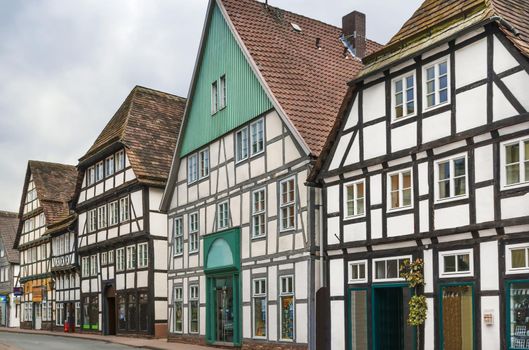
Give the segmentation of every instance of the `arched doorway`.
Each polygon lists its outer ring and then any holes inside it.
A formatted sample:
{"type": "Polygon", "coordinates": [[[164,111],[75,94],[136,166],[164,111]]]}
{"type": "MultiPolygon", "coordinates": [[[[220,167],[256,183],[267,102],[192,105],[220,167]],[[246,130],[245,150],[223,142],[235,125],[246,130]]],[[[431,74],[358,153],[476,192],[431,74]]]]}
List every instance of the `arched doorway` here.
{"type": "Polygon", "coordinates": [[[105,287],[104,297],[105,299],[105,307],[106,305],[104,316],[104,335],[116,335],[116,296],[115,289],[114,285],[110,284],[105,287]]]}

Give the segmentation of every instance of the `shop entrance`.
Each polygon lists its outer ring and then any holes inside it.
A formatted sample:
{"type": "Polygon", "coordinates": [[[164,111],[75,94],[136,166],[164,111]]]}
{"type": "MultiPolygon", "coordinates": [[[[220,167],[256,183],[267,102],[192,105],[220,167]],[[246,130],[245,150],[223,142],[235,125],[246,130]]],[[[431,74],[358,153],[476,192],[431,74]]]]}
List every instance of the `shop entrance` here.
{"type": "Polygon", "coordinates": [[[105,335],[116,335],[116,300],[115,289],[113,285],[110,285],[105,288],[106,310],[105,317],[105,335]]]}
{"type": "Polygon", "coordinates": [[[40,330],[42,327],[42,322],[41,307],[41,303],[35,303],[34,301],[33,306],[33,328],[37,330],[40,330]]]}
{"type": "Polygon", "coordinates": [[[414,350],[414,332],[412,327],[407,326],[408,307],[408,303],[411,296],[411,291],[409,288],[400,286],[382,286],[373,288],[373,305],[374,345],[374,349],[379,350],[414,350]]]}
{"type": "Polygon", "coordinates": [[[234,328],[233,325],[234,321],[233,304],[233,282],[231,277],[225,278],[215,278],[215,290],[216,312],[216,338],[217,342],[233,343],[233,332],[234,328]]]}

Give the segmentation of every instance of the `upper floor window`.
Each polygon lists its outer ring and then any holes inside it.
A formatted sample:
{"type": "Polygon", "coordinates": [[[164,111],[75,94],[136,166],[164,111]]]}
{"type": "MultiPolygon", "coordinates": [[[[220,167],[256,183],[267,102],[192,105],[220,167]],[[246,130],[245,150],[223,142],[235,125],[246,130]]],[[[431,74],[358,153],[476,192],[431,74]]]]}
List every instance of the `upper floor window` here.
{"type": "Polygon", "coordinates": [[[95,181],[97,182],[103,180],[104,176],[104,168],[103,161],[99,162],[98,162],[95,167],[95,181]]]}
{"type": "Polygon", "coordinates": [[[365,211],[365,180],[361,180],[345,185],[344,193],[345,199],[346,217],[351,217],[360,216],[364,215],[365,211]]]}
{"type": "Polygon", "coordinates": [[[100,229],[105,228],[107,224],[107,219],[106,210],[107,208],[105,204],[104,206],[102,206],[97,208],[98,214],[98,229],[100,229]]]}
{"type": "Polygon", "coordinates": [[[410,74],[393,80],[393,97],[394,119],[399,119],[405,117],[410,116],[415,114],[416,104],[415,73],[410,74]]]}
{"type": "Polygon", "coordinates": [[[144,268],[148,266],[148,244],[146,243],[140,243],[142,244],[138,244],[138,267],[140,268],[144,268]]]}
{"type": "Polygon", "coordinates": [[[129,199],[128,197],[124,197],[119,200],[119,206],[120,218],[120,222],[123,222],[129,220],[130,216],[129,199]]]}
{"type": "Polygon", "coordinates": [[[105,162],[106,174],[107,177],[112,175],[113,173],[114,175],[114,155],[110,155],[112,156],[107,157],[105,162]]]}
{"type": "Polygon", "coordinates": [[[425,106],[429,108],[449,102],[448,101],[449,96],[448,89],[448,61],[444,59],[424,68],[424,82],[425,80],[424,92],[426,101],[425,106]]]}
{"type": "Polygon", "coordinates": [[[226,107],[227,103],[227,95],[226,76],[224,75],[220,77],[219,82],[218,90],[219,96],[218,101],[219,99],[219,110],[220,110],[226,107]]]}
{"type": "Polygon", "coordinates": [[[127,269],[132,269],[136,268],[136,246],[134,245],[132,246],[128,246],[126,249],[126,255],[127,269]]]}
{"type": "Polygon", "coordinates": [[[89,186],[95,183],[95,168],[96,167],[92,166],[87,169],[86,180],[86,185],[89,186]]]}
{"type": "Polygon", "coordinates": [[[88,212],[87,222],[87,232],[95,232],[97,229],[97,209],[93,209],[88,212]]]}
{"type": "Polygon", "coordinates": [[[115,155],[115,171],[117,172],[123,170],[125,167],[125,154],[124,150],[119,150],[115,155]]]}
{"type": "Polygon", "coordinates": [[[411,261],[411,256],[399,256],[401,257],[396,257],[377,259],[373,259],[373,266],[374,280],[377,281],[385,280],[383,281],[394,280],[400,280],[404,279],[400,277],[400,270],[402,265],[407,261],[411,261]]]}
{"type": "Polygon", "coordinates": [[[199,234],[199,214],[200,213],[197,212],[189,214],[189,250],[190,252],[194,252],[198,251],[199,247],[199,238],[198,240],[199,234]]]}
{"type": "Polygon", "coordinates": [[[296,201],[295,182],[295,178],[290,178],[280,182],[280,227],[281,231],[289,230],[295,228],[295,211],[296,201]]]}
{"type": "Polygon", "coordinates": [[[125,269],[125,255],[124,248],[120,248],[116,249],[116,270],[119,271],[124,271],[125,269]]]}
{"type": "Polygon", "coordinates": [[[368,261],[365,260],[361,261],[353,261],[348,263],[349,269],[349,282],[350,284],[355,283],[363,283],[367,282],[367,262],[368,261]]]}
{"type": "Polygon", "coordinates": [[[229,225],[229,201],[226,201],[219,203],[217,207],[217,217],[218,229],[227,228],[229,225]]]}
{"type": "Polygon", "coordinates": [[[219,109],[218,92],[218,85],[217,81],[213,81],[211,87],[211,113],[212,115],[216,113],[219,109]]]}
{"type": "Polygon", "coordinates": [[[208,176],[209,174],[209,148],[206,148],[200,151],[199,152],[199,161],[198,168],[199,178],[201,179],[208,176]]]}
{"type": "Polygon", "coordinates": [[[517,244],[506,246],[506,252],[505,256],[506,260],[506,267],[507,273],[527,273],[529,270],[529,244],[525,243],[517,244]]]}
{"type": "Polygon", "coordinates": [[[174,219],[173,228],[173,254],[176,255],[181,254],[183,251],[183,221],[182,217],[179,217],[174,219]]]}
{"type": "Polygon", "coordinates": [[[263,188],[253,192],[252,197],[252,237],[263,237],[266,233],[266,190],[263,188]]]}
{"type": "Polygon", "coordinates": [[[466,186],[467,188],[467,159],[466,155],[460,155],[452,158],[441,160],[436,162],[436,170],[435,172],[437,184],[436,189],[438,201],[439,200],[461,197],[465,196],[467,193],[466,186]]]}
{"type": "Polygon", "coordinates": [[[118,201],[114,201],[114,202],[109,203],[108,211],[109,223],[110,226],[118,224],[119,220],[119,210],[118,201]]]}
{"type": "Polygon", "coordinates": [[[82,276],[84,277],[88,277],[90,274],[90,270],[89,257],[82,257],[82,276]]]}
{"type": "Polygon", "coordinates": [[[412,206],[412,180],[411,169],[406,170],[393,173],[388,175],[389,184],[390,208],[393,209],[403,208],[412,206]]]}
{"type": "Polygon", "coordinates": [[[503,143],[503,170],[504,186],[509,186],[521,184],[529,182],[529,139],[524,139],[511,142],[503,143]]]}
{"type": "Polygon", "coordinates": [[[226,76],[222,75],[217,81],[212,82],[211,89],[211,113],[212,115],[216,113],[226,107],[227,103],[227,91],[226,76]]]}
{"type": "Polygon", "coordinates": [[[188,157],[188,183],[192,183],[198,180],[198,156],[196,153],[189,156],[188,157]]]}
{"type": "Polygon", "coordinates": [[[239,162],[248,158],[249,153],[248,150],[248,140],[249,142],[248,133],[248,128],[246,127],[236,132],[236,162],[239,162]]]}
{"type": "Polygon", "coordinates": [[[108,257],[107,252],[102,252],[101,255],[101,265],[104,266],[108,264],[108,257]]]}
{"type": "Polygon", "coordinates": [[[440,262],[439,261],[440,269],[440,273],[441,277],[451,277],[470,276],[473,274],[472,253],[472,249],[466,249],[468,250],[449,251],[443,252],[439,252],[440,262]]]}
{"type": "Polygon", "coordinates": [[[98,258],[97,253],[96,255],[92,255],[90,258],[90,266],[91,276],[97,276],[98,272],[98,258]]]}
{"type": "Polygon", "coordinates": [[[264,148],[264,121],[262,118],[250,124],[250,135],[251,155],[255,155],[263,152],[264,148]]]}

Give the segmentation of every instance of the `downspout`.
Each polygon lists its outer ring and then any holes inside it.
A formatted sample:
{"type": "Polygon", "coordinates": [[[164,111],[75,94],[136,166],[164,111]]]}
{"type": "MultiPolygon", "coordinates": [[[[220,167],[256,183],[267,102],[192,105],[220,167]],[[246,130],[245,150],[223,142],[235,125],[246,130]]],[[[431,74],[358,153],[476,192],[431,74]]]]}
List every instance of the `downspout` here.
{"type": "Polygon", "coordinates": [[[496,21],[509,30],[513,35],[518,36],[520,35],[520,32],[509,22],[502,17],[497,15],[490,17],[490,20],[496,21]]]}

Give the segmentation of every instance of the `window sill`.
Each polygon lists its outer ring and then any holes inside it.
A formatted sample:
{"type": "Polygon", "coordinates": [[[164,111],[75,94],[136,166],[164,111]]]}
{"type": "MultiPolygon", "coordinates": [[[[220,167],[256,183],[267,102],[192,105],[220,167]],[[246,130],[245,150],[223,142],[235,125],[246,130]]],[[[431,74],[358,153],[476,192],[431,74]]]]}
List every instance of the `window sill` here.
{"type": "Polygon", "coordinates": [[[413,209],[415,207],[412,205],[408,205],[410,206],[404,206],[400,207],[390,208],[387,209],[387,213],[391,213],[400,212],[413,209]]]}
{"type": "Polygon", "coordinates": [[[464,273],[441,273],[439,276],[439,278],[458,278],[469,277],[473,277],[473,273],[470,273],[466,272],[464,273]]]}
{"type": "Polygon", "coordinates": [[[514,184],[508,184],[510,185],[504,184],[502,184],[501,189],[501,191],[506,191],[514,189],[522,188],[527,187],[529,186],[529,181],[525,181],[527,182],[522,182],[514,184]]]}
{"type": "Polygon", "coordinates": [[[435,204],[440,204],[445,203],[456,202],[454,201],[464,200],[468,199],[468,194],[464,194],[466,195],[461,195],[457,196],[444,198],[440,199],[438,197],[435,201],[435,204]]]}
{"type": "Polygon", "coordinates": [[[398,117],[398,118],[394,116],[391,117],[391,123],[394,124],[398,124],[403,121],[416,117],[417,117],[417,113],[414,113],[409,115],[398,117]]]}
{"type": "Polygon", "coordinates": [[[444,106],[450,105],[450,101],[448,99],[448,101],[441,103],[428,107],[424,107],[423,109],[423,113],[430,112],[435,110],[444,106]]]}
{"type": "Polygon", "coordinates": [[[253,241],[258,241],[265,240],[267,238],[266,234],[264,234],[262,235],[256,236],[252,236],[251,239],[253,241]]]}

